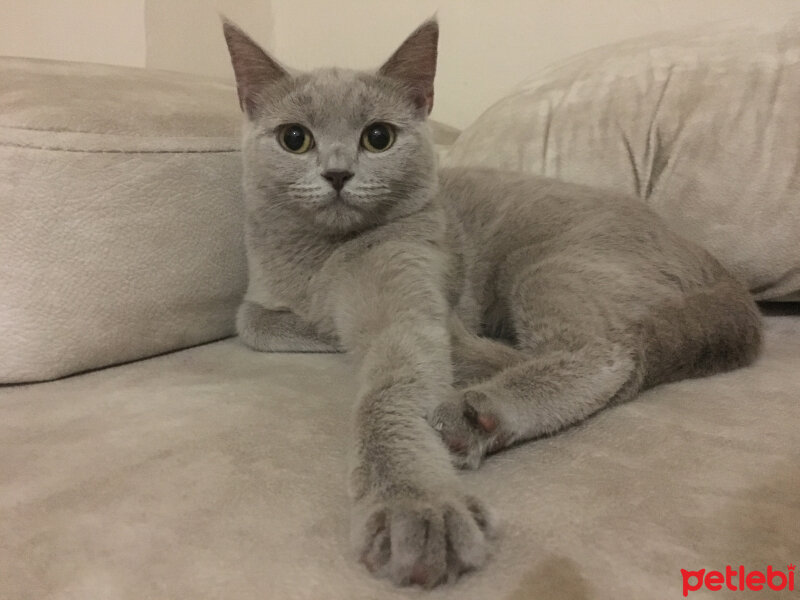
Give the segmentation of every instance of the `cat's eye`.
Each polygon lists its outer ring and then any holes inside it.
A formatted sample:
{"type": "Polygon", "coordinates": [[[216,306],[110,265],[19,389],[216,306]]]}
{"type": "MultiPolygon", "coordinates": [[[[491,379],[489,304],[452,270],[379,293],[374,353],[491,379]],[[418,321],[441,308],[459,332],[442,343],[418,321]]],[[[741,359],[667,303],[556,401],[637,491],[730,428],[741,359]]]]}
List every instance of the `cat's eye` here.
{"type": "Polygon", "coordinates": [[[295,154],[301,154],[306,152],[312,148],[314,144],[313,138],[310,132],[304,127],[298,124],[290,124],[282,126],[278,132],[278,138],[279,142],[284,149],[295,154]]]}
{"type": "Polygon", "coordinates": [[[392,146],[395,140],[395,132],[392,126],[386,123],[377,122],[370,125],[364,129],[361,138],[361,143],[362,147],[371,152],[383,152],[392,146]]]}

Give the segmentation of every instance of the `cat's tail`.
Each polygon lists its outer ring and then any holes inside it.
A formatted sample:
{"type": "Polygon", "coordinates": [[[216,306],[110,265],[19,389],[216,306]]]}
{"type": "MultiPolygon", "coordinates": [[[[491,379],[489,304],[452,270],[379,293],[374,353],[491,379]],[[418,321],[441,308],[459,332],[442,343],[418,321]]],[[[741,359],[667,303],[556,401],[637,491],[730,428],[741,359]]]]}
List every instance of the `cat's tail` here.
{"type": "Polygon", "coordinates": [[[659,384],[686,378],[699,377],[730,370],[750,364],[757,357],[762,341],[762,328],[759,310],[751,296],[743,286],[732,278],[726,278],[716,283],[655,307],[638,327],[638,335],[641,349],[639,371],[643,375],[641,390],[659,384]]]}

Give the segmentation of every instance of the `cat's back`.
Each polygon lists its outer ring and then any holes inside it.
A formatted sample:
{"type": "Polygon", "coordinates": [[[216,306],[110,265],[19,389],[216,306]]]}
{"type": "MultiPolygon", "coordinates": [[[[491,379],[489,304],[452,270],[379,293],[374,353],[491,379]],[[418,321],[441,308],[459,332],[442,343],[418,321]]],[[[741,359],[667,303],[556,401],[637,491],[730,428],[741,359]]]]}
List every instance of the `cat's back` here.
{"type": "Polygon", "coordinates": [[[639,200],[625,195],[553,179],[516,172],[482,168],[449,168],[440,170],[440,198],[453,217],[458,219],[469,235],[480,237],[501,235],[517,244],[547,240],[555,238],[577,241],[601,238],[597,241],[612,239],[634,243],[641,238],[648,240],[664,238],[664,243],[674,237],[660,218],[639,200]]]}
{"type": "Polygon", "coordinates": [[[447,168],[440,171],[440,198],[452,220],[456,219],[474,248],[491,263],[498,264],[506,256],[520,248],[529,248],[537,257],[564,252],[596,259],[604,256],[615,261],[641,265],[645,268],[656,269],[678,262],[686,272],[702,278],[719,270],[719,265],[708,253],[671,230],[663,220],[638,199],[613,192],[522,173],[482,168],[447,168]]]}
{"type": "Polygon", "coordinates": [[[569,229],[604,226],[619,221],[620,214],[633,226],[651,222],[654,215],[637,200],[623,195],[549,178],[516,172],[485,168],[445,168],[440,171],[440,194],[444,203],[454,209],[466,225],[475,224],[481,226],[492,223],[506,227],[518,225],[529,234],[546,235],[548,229],[560,234],[569,229]]]}

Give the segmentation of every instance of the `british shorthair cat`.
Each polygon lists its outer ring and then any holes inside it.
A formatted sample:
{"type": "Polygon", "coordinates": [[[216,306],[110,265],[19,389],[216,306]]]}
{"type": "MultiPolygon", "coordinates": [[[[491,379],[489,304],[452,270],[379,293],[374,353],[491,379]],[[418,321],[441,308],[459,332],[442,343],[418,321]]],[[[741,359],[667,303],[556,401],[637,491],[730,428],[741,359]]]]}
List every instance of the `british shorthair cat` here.
{"type": "Polygon", "coordinates": [[[427,122],[434,98],[438,25],[430,20],[416,29],[378,70],[365,72],[331,67],[302,73],[285,69],[231,22],[223,23],[244,115],[243,152],[249,286],[236,323],[242,340],[256,350],[286,352],[349,351],[355,358],[360,387],[355,406],[350,491],[352,499],[352,540],[358,557],[370,571],[402,585],[434,586],[484,564],[488,556],[494,521],[486,507],[466,490],[453,466],[476,468],[488,453],[569,427],[608,406],[634,398],[641,390],[668,381],[725,371],[751,363],[760,347],[760,315],[747,290],[704,250],[675,234],[640,201],[549,179],[487,169],[439,169],[427,122]]]}

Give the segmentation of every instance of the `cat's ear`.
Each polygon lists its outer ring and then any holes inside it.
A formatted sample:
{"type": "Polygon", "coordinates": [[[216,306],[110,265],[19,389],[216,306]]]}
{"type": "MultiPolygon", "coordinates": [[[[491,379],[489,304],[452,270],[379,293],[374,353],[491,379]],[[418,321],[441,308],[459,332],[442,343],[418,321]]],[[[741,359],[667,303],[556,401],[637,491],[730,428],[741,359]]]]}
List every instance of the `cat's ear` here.
{"type": "Polygon", "coordinates": [[[223,17],[223,30],[235,75],[239,99],[241,108],[249,117],[253,117],[259,108],[263,93],[266,87],[285,77],[289,76],[288,72],[276,61],[269,56],[262,48],[233,23],[223,17]]]}
{"type": "Polygon", "coordinates": [[[402,44],[377,72],[382,75],[401,81],[407,88],[412,95],[412,99],[417,107],[425,110],[428,115],[433,108],[434,90],[434,81],[437,60],[438,24],[434,18],[427,21],[417,28],[402,44]]]}

